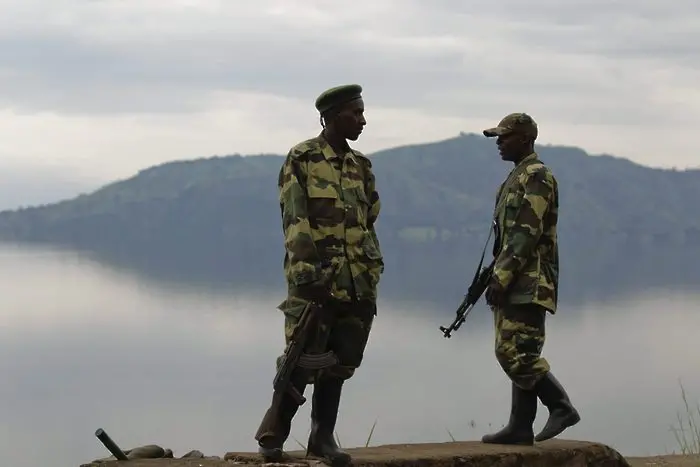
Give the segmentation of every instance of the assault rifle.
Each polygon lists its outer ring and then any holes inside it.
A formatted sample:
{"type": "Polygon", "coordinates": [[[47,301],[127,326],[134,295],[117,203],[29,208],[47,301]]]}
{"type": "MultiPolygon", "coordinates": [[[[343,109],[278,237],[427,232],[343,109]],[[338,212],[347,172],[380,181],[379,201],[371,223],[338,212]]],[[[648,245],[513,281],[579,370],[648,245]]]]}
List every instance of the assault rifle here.
{"type": "Polygon", "coordinates": [[[263,435],[270,427],[275,425],[280,408],[286,394],[289,394],[299,407],[307,401],[303,394],[303,389],[306,385],[306,381],[300,381],[300,378],[306,378],[306,370],[317,370],[333,366],[338,363],[338,359],[334,352],[330,351],[315,354],[307,353],[313,338],[317,335],[318,325],[321,320],[322,305],[309,300],[304,308],[290,338],[283,355],[279,359],[275,376],[273,382],[273,393],[272,402],[263,419],[256,434],[256,439],[263,435]],[[299,370],[303,374],[298,374],[299,370]]]}
{"type": "Polygon", "coordinates": [[[314,335],[320,319],[319,315],[322,310],[322,306],[309,300],[303,311],[278,366],[277,372],[273,381],[274,396],[274,405],[278,405],[281,400],[281,396],[286,392],[292,396],[298,405],[303,405],[306,399],[291,382],[293,372],[298,368],[310,370],[317,370],[333,366],[338,363],[337,356],[331,351],[315,354],[304,353],[310,336],[314,335]]]}
{"type": "Polygon", "coordinates": [[[471,310],[485,291],[493,271],[493,263],[489,266],[477,271],[473,281],[469,287],[465,297],[458,308],[456,313],[457,315],[449,327],[440,326],[440,329],[446,338],[450,338],[452,332],[458,330],[465,320],[471,310]]]}
{"type": "MultiPolygon", "coordinates": [[[[494,219],[492,224],[493,230],[489,228],[489,233],[478,265],[473,279],[463,300],[457,309],[455,318],[449,327],[439,326],[440,330],[442,331],[445,338],[450,338],[452,332],[458,330],[463,323],[475,304],[476,304],[487,288],[494,267],[495,259],[489,266],[482,268],[484,257],[487,246],[493,231],[498,231],[498,227],[494,219]]],[[[496,237],[494,245],[494,256],[498,249],[498,237],[496,237]]]]}

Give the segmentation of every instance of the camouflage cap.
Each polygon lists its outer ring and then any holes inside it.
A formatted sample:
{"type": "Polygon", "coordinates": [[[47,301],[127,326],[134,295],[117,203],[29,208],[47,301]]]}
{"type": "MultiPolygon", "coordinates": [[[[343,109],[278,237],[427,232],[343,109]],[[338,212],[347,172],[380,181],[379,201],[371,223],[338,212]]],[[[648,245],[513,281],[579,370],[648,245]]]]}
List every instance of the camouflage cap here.
{"type": "Polygon", "coordinates": [[[531,136],[533,140],[537,138],[538,134],[538,128],[536,122],[527,113],[511,113],[502,119],[497,126],[489,129],[483,130],[483,134],[487,137],[491,137],[500,136],[512,133],[517,133],[531,136]]]}
{"type": "Polygon", "coordinates": [[[316,99],[315,106],[318,111],[322,114],[335,107],[361,97],[362,87],[357,84],[348,84],[334,87],[326,90],[316,99]]]}

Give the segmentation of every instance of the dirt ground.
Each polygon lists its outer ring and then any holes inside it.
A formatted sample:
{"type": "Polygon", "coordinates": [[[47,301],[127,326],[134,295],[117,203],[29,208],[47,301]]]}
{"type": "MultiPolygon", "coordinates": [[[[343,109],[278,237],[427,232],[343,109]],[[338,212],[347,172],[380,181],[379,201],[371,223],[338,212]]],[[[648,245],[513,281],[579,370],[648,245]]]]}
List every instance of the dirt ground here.
{"type": "MultiPolygon", "coordinates": [[[[134,460],[128,461],[128,467],[232,467],[236,466],[232,462],[223,460],[183,459],[151,459],[149,460],[134,460]]],[[[631,467],[700,467],[700,457],[696,456],[694,458],[678,456],[662,456],[658,457],[636,458],[626,458],[631,467]]],[[[122,463],[111,462],[103,465],[127,465],[122,463]]],[[[304,462],[305,467],[309,462],[304,462]]]]}
{"type": "MultiPolygon", "coordinates": [[[[601,444],[568,440],[550,440],[532,447],[488,445],[477,442],[460,442],[386,445],[367,448],[359,448],[347,449],[353,457],[353,465],[357,467],[406,467],[418,465],[426,467],[450,467],[456,465],[476,467],[498,466],[503,467],[529,466],[536,467],[562,466],[613,467],[700,467],[700,456],[691,457],[677,456],[636,457],[624,458],[621,454],[607,446],[601,444]]],[[[254,452],[231,452],[224,455],[222,459],[204,459],[200,458],[182,459],[133,459],[127,462],[107,462],[106,466],[123,464],[131,467],[231,467],[235,465],[257,467],[262,463],[262,459],[254,452]]],[[[294,459],[288,464],[294,465],[318,467],[320,460],[306,459],[303,452],[293,451],[289,453],[294,459]]],[[[106,465],[101,463],[85,464],[80,467],[106,465]]]]}
{"type": "Polygon", "coordinates": [[[676,456],[670,455],[668,456],[642,457],[644,458],[636,457],[630,457],[626,458],[631,467],[651,467],[655,466],[662,467],[700,467],[700,456],[676,456]]]}

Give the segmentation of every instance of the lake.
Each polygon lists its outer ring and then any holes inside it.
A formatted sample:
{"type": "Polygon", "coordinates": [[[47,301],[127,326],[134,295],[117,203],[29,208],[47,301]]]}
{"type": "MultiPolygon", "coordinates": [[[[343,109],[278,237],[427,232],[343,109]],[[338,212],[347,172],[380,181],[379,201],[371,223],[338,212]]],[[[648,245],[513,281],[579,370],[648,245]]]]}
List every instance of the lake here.
{"type": "MultiPolygon", "coordinates": [[[[172,449],[177,457],[195,448],[210,456],[235,450],[256,450],[253,434],[270,400],[274,360],[283,348],[282,314],[274,308],[284,298],[279,291],[226,291],[156,282],[68,253],[8,246],[0,249],[0,452],[12,467],[47,465],[75,466],[109,454],[93,435],[102,426],[123,449],[153,443],[172,449]]],[[[694,404],[700,397],[699,356],[695,339],[700,328],[700,295],[646,288],[625,299],[573,307],[563,304],[559,313],[549,319],[544,353],[582,415],[582,422],[561,437],[605,442],[627,455],[650,455],[679,449],[670,430],[681,406],[679,377],[694,404]]],[[[509,410],[510,385],[493,356],[493,331],[487,307],[478,306],[452,339],[444,339],[437,326],[450,324],[460,297],[458,290],[453,308],[441,308],[429,303],[381,303],[364,364],[345,388],[337,429],[343,447],[364,445],[373,423],[378,422],[370,444],[450,441],[450,433],[459,440],[478,440],[482,434],[506,423],[509,410]]],[[[305,444],[308,431],[310,407],[308,402],[296,416],[291,436],[305,444]]],[[[543,425],[547,410],[540,406],[535,429],[543,425]]],[[[286,447],[299,448],[291,437],[286,447]]]]}

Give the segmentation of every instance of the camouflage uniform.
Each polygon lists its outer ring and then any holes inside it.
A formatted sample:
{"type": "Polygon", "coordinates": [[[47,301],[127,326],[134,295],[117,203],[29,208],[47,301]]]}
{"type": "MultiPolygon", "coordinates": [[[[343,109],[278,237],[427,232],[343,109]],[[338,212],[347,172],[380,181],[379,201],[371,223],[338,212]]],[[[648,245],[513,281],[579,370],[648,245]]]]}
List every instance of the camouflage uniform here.
{"type": "Polygon", "coordinates": [[[537,154],[533,153],[523,159],[516,165],[500,188],[494,213],[500,249],[495,259],[493,277],[507,292],[506,305],[493,308],[496,328],[496,356],[503,369],[514,382],[525,389],[531,389],[539,378],[550,370],[548,362],[540,356],[545,338],[545,310],[556,313],[558,277],[557,221],[558,215],[558,186],[552,172],[539,160],[537,154]]]}
{"type": "MultiPolygon", "coordinates": [[[[285,247],[284,272],[288,287],[287,297],[278,307],[285,315],[284,333],[287,345],[308,302],[301,290],[310,284],[325,283],[327,295],[319,307],[320,323],[312,330],[313,337],[304,349],[306,353],[333,352],[339,361],[335,366],[319,370],[295,369],[292,377],[294,385],[302,395],[307,384],[315,384],[312,411],[312,429],[309,439],[308,452],[349,463],[349,455],[339,451],[333,440],[333,434],[343,381],[351,378],[361,363],[376,312],[377,288],[384,265],[375,226],[381,207],[370,160],[359,151],[350,149],[345,154],[337,154],[321,132],[318,136],[299,143],[290,150],[279,173],[278,187],[285,247]]],[[[263,455],[274,461],[290,431],[292,419],[298,408],[297,404],[287,396],[278,411],[268,410],[255,437],[259,441],[263,455]],[[273,440],[265,445],[264,439],[273,440]]],[[[319,96],[316,106],[322,115],[337,100],[349,100],[360,93],[362,87],[351,85],[330,89],[319,96]]]]}
{"type": "MultiPolygon", "coordinates": [[[[547,310],[552,314],[557,312],[559,262],[557,238],[557,229],[559,202],[557,181],[549,168],[538,159],[538,153],[534,152],[518,161],[498,191],[494,213],[496,240],[494,247],[494,268],[491,280],[505,293],[503,303],[497,306],[492,305],[495,327],[495,354],[500,365],[511,381],[512,389],[511,415],[508,425],[497,433],[485,435],[481,440],[486,443],[527,444],[552,438],[569,426],[578,423],[580,418],[564,389],[552,374],[549,363],[541,355],[545,339],[545,319],[547,310]],[[550,415],[545,427],[537,436],[533,436],[532,425],[536,415],[538,397],[548,407],[550,415]]],[[[506,136],[514,133],[527,137],[534,143],[538,133],[537,125],[528,114],[514,113],[502,119],[498,126],[484,131],[485,137],[506,136]]]]}
{"type": "Polygon", "coordinates": [[[307,302],[298,296],[297,288],[325,277],[328,281],[330,298],[323,308],[332,320],[323,325],[318,339],[319,351],[334,350],[340,361],[339,367],[330,369],[341,378],[348,379],[360,365],[376,309],[377,287],[384,265],[374,225],[381,208],[370,161],[356,149],[342,156],[337,155],[321,135],[297,144],[289,153],[279,175],[279,189],[286,249],[284,268],[289,290],[288,298],[278,306],[285,316],[285,335],[288,340],[307,302]]]}

